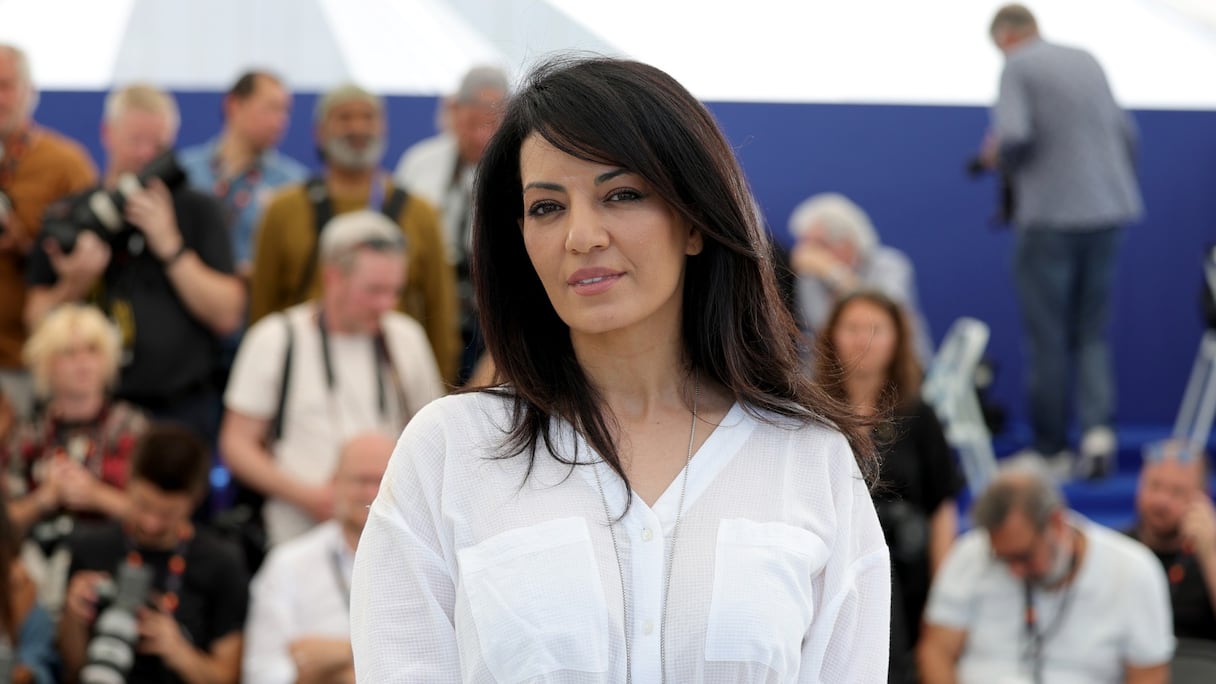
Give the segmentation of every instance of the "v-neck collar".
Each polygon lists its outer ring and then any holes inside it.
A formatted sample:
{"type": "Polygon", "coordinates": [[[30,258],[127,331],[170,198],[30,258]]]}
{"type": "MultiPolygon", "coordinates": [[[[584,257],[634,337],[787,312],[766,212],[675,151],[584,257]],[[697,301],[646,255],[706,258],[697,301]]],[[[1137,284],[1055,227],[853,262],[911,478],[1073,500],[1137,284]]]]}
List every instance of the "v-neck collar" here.
{"type": "MultiPolygon", "coordinates": [[[[755,419],[748,414],[736,401],[706,439],[651,507],[635,492],[631,492],[630,516],[636,511],[652,511],[665,529],[671,529],[679,512],[681,487],[687,470],[687,482],[682,511],[687,513],[718,476],[721,471],[735,456],[755,428],[755,419]]],[[[599,481],[603,486],[610,513],[615,516],[624,509],[625,493],[624,481],[590,446],[579,433],[576,437],[579,451],[592,454],[592,461],[584,461],[585,466],[577,468],[581,476],[593,490],[598,488],[596,476],[598,470],[599,481]]]]}

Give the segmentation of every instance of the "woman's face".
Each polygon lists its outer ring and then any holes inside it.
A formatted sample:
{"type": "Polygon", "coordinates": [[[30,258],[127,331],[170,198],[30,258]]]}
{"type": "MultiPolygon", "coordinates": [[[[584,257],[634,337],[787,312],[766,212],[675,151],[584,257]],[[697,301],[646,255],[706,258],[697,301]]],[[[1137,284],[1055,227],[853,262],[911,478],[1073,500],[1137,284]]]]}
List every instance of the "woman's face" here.
{"type": "Polygon", "coordinates": [[[49,378],[51,391],[54,396],[77,396],[90,395],[104,390],[106,382],[106,363],[100,344],[75,337],[66,345],[51,357],[49,378]]]}
{"type": "Polygon", "coordinates": [[[701,252],[701,234],[685,224],[641,176],[622,168],[581,160],[557,149],[535,132],[523,141],[520,157],[523,199],[522,229],[526,250],[553,306],[574,335],[628,332],[642,336],[638,339],[661,341],[664,335],[678,334],[681,314],[682,283],[686,256],[701,252]]]}
{"type": "Polygon", "coordinates": [[[832,341],[843,366],[849,373],[886,374],[894,358],[898,342],[895,322],[879,304],[859,298],[847,304],[838,319],[832,334],[832,341]]]}

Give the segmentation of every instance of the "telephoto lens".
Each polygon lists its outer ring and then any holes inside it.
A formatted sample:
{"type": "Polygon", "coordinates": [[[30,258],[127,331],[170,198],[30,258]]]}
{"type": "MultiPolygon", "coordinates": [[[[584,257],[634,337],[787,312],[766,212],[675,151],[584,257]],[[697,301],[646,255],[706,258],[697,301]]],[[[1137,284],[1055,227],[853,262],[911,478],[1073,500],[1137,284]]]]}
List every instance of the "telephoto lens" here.
{"type": "Polygon", "coordinates": [[[134,664],[139,632],[137,612],[147,601],[152,581],[152,570],[146,566],[125,562],[119,568],[114,581],[103,583],[98,587],[99,611],[86,652],[87,663],[80,673],[79,682],[83,684],[124,684],[134,664]]]}

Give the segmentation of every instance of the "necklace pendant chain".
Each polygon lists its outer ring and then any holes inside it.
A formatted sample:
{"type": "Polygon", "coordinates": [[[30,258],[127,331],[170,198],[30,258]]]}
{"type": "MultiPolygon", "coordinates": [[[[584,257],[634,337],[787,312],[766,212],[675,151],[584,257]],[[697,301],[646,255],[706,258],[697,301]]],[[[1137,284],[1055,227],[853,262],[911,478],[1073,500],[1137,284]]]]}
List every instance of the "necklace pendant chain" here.
{"type": "MultiPolygon", "coordinates": [[[[660,681],[666,684],[666,632],[665,628],[675,549],[681,523],[687,487],[688,473],[695,442],[700,386],[698,369],[694,376],[694,391],[691,422],[687,452],[681,480],[677,511],[665,561],[663,594],[659,628],[660,650],[660,681]]],[[[631,603],[624,581],[623,566],[617,536],[615,531],[616,525],[610,511],[597,464],[593,469],[611,539],[618,570],[618,575],[622,596],[622,606],[626,676],[626,684],[632,684],[631,639],[632,627],[631,603]]]]}

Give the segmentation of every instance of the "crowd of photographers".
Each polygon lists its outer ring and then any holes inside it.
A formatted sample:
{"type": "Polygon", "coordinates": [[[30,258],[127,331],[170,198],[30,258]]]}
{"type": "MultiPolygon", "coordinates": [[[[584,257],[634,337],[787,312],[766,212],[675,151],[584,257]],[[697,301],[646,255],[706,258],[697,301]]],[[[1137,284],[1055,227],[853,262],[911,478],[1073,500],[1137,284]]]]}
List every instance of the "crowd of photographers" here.
{"type": "Polygon", "coordinates": [[[508,94],[506,76],[496,68],[474,68],[444,105],[442,132],[409,150],[394,175],[381,170],[388,124],[383,99],[352,83],[324,93],[312,114],[322,165],[317,172],[275,150],[291,116],[291,93],[274,74],[255,70],[241,76],[223,99],[224,128],[202,145],[175,151],[181,113],[169,92],[137,84],[108,93],[100,128],[104,162],[100,174],[81,145],[33,121],[36,93],[26,56],[14,46],[0,45],[0,453],[7,505],[0,509],[0,580],[12,588],[0,603],[0,682],[161,682],[353,682],[345,612],[355,545],[398,433],[420,407],[469,379],[482,361],[465,265],[472,172],[508,94]],[[217,458],[235,478],[231,487],[213,487],[217,458]]]}
{"type": "MultiPolygon", "coordinates": [[[[204,144],[174,151],[181,114],[169,92],[138,84],[108,93],[101,125],[101,175],[82,146],[32,121],[36,93],[25,54],[0,43],[0,463],[7,503],[0,513],[0,631],[0,682],[354,682],[347,613],[354,551],[398,433],[420,407],[454,388],[492,378],[492,364],[482,353],[467,266],[474,170],[508,97],[508,80],[497,68],[475,67],[443,104],[440,133],[409,148],[392,173],[382,170],[388,121],[382,98],[352,83],[322,94],[311,117],[322,165],[315,172],[275,150],[291,115],[292,94],[274,74],[255,70],[240,76],[223,100],[224,128],[204,144]],[[233,485],[214,487],[217,458],[233,485]]],[[[875,431],[885,455],[876,502],[895,568],[890,681],[996,681],[1010,662],[1069,667],[1156,682],[1171,651],[1170,615],[1177,637],[1216,641],[1216,524],[1202,458],[1167,456],[1146,467],[1137,500],[1138,523],[1127,534],[1155,552],[1072,515],[1043,470],[1005,475],[978,496],[977,528],[958,541],[957,501],[964,485],[937,418],[919,396],[921,372],[933,355],[932,336],[919,309],[913,264],[882,241],[864,210],[839,194],[808,198],[789,218],[794,242],[782,283],[799,318],[819,341],[810,368],[834,396],[866,415],[888,417],[875,431]],[[1042,600],[1056,623],[1073,611],[1055,644],[1017,651],[1020,613],[1032,614],[1042,600]],[[1099,620],[1105,591],[1134,595],[1137,602],[1124,618],[1099,620]],[[1095,557],[1121,574],[1098,573],[1095,557]]],[[[993,23],[993,39],[1003,51],[1039,46],[1037,32],[1025,33],[1023,9],[993,23]]],[[[976,164],[1015,169],[1020,147],[993,143],[976,164]]],[[[1111,457],[1114,437],[1098,449],[1111,457]]]]}

